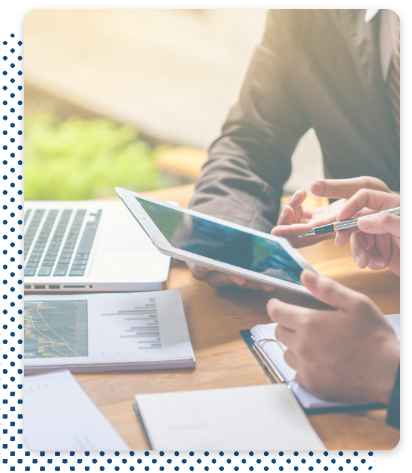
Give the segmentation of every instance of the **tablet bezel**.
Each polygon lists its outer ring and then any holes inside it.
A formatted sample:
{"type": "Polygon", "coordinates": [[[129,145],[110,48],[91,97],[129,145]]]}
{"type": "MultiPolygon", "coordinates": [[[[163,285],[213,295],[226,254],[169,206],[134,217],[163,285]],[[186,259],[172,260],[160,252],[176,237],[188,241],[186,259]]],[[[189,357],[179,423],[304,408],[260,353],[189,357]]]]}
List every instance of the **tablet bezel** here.
{"type": "Polygon", "coordinates": [[[256,230],[189,209],[184,208],[168,203],[122,188],[116,187],[115,189],[117,194],[160,252],[174,258],[200,265],[209,269],[236,275],[261,284],[277,287],[281,287],[306,294],[312,294],[304,286],[279,279],[216,260],[173,247],[164,236],[147,213],[139,203],[135,197],[170,209],[176,210],[182,213],[195,216],[258,236],[275,241],[280,244],[285,251],[304,269],[314,270],[298,251],[289,244],[286,239],[278,237],[256,230]]]}

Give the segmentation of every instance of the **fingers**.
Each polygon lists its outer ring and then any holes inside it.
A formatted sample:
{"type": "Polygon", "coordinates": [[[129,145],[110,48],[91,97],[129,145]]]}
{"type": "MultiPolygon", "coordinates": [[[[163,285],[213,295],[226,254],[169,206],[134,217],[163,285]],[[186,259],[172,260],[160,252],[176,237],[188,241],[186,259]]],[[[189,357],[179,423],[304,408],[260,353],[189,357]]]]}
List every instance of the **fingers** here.
{"type": "Polygon", "coordinates": [[[301,205],[305,199],[307,195],[306,191],[304,189],[300,189],[294,192],[294,193],[287,203],[290,206],[295,210],[297,210],[301,205]]]}
{"type": "Polygon", "coordinates": [[[313,228],[310,223],[300,224],[302,223],[297,223],[292,225],[278,225],[272,229],[271,234],[277,236],[287,237],[298,236],[303,234],[307,232],[313,228]]]}
{"type": "Polygon", "coordinates": [[[303,201],[305,200],[306,196],[307,195],[305,190],[297,190],[289,203],[289,204],[294,210],[294,216],[292,222],[293,223],[298,223],[304,211],[302,205],[303,201]]]}
{"type": "Polygon", "coordinates": [[[211,271],[203,277],[203,281],[210,285],[213,288],[235,284],[245,289],[266,290],[264,291],[270,292],[276,289],[272,286],[263,285],[252,281],[248,281],[244,278],[219,272],[220,271],[211,271]]]}
{"type": "Polygon", "coordinates": [[[296,191],[284,206],[278,220],[278,225],[288,225],[299,222],[300,217],[303,212],[302,204],[305,199],[307,195],[305,189],[301,189],[296,191]]]}
{"type": "Polygon", "coordinates": [[[388,233],[400,238],[400,216],[393,215],[385,212],[383,212],[369,217],[363,217],[358,220],[358,228],[363,232],[373,234],[381,234],[388,233]]]}
{"type": "Polygon", "coordinates": [[[211,271],[208,268],[196,265],[190,262],[186,262],[194,278],[200,281],[203,281],[205,276],[211,271]]]}
{"type": "MultiPolygon", "coordinates": [[[[343,246],[350,240],[351,234],[358,231],[358,228],[354,227],[356,228],[347,229],[339,231],[336,232],[335,241],[335,243],[337,247],[341,247],[343,246]]],[[[361,211],[356,213],[356,217],[358,217],[362,215],[368,215],[374,212],[373,210],[367,209],[365,208],[361,211]]]]}
{"type": "Polygon", "coordinates": [[[296,341],[296,332],[286,328],[283,326],[278,324],[275,330],[275,335],[276,339],[289,348],[292,349],[295,347],[296,341]]]}
{"type": "Polygon", "coordinates": [[[263,290],[267,292],[271,292],[274,291],[275,287],[267,285],[263,285],[259,283],[252,281],[246,281],[246,283],[240,286],[244,289],[263,290]]]}
{"type": "Polygon", "coordinates": [[[316,243],[324,239],[329,239],[335,236],[332,234],[328,234],[320,235],[316,237],[304,238],[297,238],[301,235],[310,231],[313,227],[324,225],[331,222],[324,219],[315,220],[317,221],[312,220],[306,223],[297,223],[289,225],[278,225],[271,230],[271,234],[275,236],[287,238],[293,247],[306,246],[316,243]]]}
{"type": "Polygon", "coordinates": [[[286,238],[293,248],[298,248],[304,246],[308,246],[315,243],[320,240],[313,241],[307,238],[299,238],[299,236],[305,233],[311,229],[311,225],[306,223],[303,224],[278,225],[271,230],[271,234],[275,236],[280,237],[286,238]]]}
{"type": "Polygon", "coordinates": [[[372,235],[368,235],[361,232],[355,232],[351,238],[351,249],[353,258],[360,269],[363,269],[367,267],[374,270],[381,270],[388,266],[388,259],[381,256],[379,251],[375,245],[375,237],[372,235]]]}
{"type": "Polygon", "coordinates": [[[303,223],[308,223],[311,218],[312,220],[312,215],[313,215],[312,211],[306,210],[304,208],[300,217],[300,222],[303,223]]]}
{"type": "Polygon", "coordinates": [[[238,285],[243,286],[247,281],[241,278],[237,278],[233,279],[233,277],[227,274],[216,271],[209,271],[203,278],[202,280],[214,288],[222,286],[226,286],[234,283],[238,285]]]}
{"type": "Polygon", "coordinates": [[[356,227],[355,229],[349,229],[344,231],[336,232],[335,240],[335,244],[337,247],[341,247],[348,243],[350,240],[352,232],[353,233],[357,231],[356,227]]]}
{"type": "Polygon", "coordinates": [[[339,221],[352,218],[356,213],[365,207],[377,211],[388,209],[400,206],[400,196],[396,194],[392,193],[381,192],[374,190],[362,189],[355,193],[343,206],[337,217],[339,221]]]}
{"type": "MultiPolygon", "coordinates": [[[[315,211],[313,212],[311,220],[309,222],[303,223],[304,222],[286,225],[280,224],[273,228],[271,232],[273,235],[280,236],[288,238],[294,236],[298,236],[303,234],[315,227],[324,225],[332,223],[336,220],[336,215],[333,211],[329,212],[327,206],[326,208],[322,208],[322,212],[314,218],[312,217],[315,215],[315,211]]],[[[306,215],[305,210],[301,216],[306,215]]]]}
{"type": "Polygon", "coordinates": [[[194,278],[200,281],[204,281],[211,271],[211,270],[205,267],[194,264],[190,262],[186,262],[194,278]]]}
{"type": "Polygon", "coordinates": [[[345,200],[349,198],[361,189],[373,189],[388,193],[391,191],[384,182],[376,178],[367,176],[354,178],[334,180],[335,179],[327,179],[319,180],[312,184],[311,190],[314,195],[337,199],[345,198],[345,200]]]}
{"type": "Polygon", "coordinates": [[[301,307],[288,304],[277,299],[270,299],[267,304],[267,312],[269,316],[272,321],[277,323],[281,326],[285,328],[293,331],[300,327],[302,320],[308,317],[314,311],[311,309],[301,307]]]}
{"type": "Polygon", "coordinates": [[[278,219],[277,225],[291,225],[293,221],[294,215],[294,211],[292,207],[287,204],[285,204],[282,209],[282,211],[278,219]]]}
{"type": "Polygon", "coordinates": [[[224,286],[229,285],[234,283],[239,285],[243,285],[246,283],[246,279],[244,278],[215,271],[209,269],[192,263],[188,263],[188,265],[194,278],[200,281],[206,282],[213,287],[224,286]]]}
{"type": "MultiPolygon", "coordinates": [[[[373,270],[380,270],[384,269],[391,263],[391,270],[394,266],[392,256],[394,249],[392,235],[399,243],[400,235],[400,216],[394,215],[384,212],[370,216],[359,218],[358,223],[358,227],[360,231],[354,233],[351,239],[352,253],[357,264],[362,269],[367,266],[373,270]]],[[[371,205],[380,201],[374,200],[371,205]]],[[[393,201],[388,204],[393,205],[393,201]]],[[[365,199],[369,196],[364,196],[365,199]]],[[[395,273],[398,274],[395,268],[395,273]]]]}
{"type": "Polygon", "coordinates": [[[296,248],[308,246],[315,244],[323,240],[333,238],[334,234],[326,234],[315,237],[307,238],[298,238],[316,226],[321,226],[336,221],[336,217],[337,211],[341,208],[343,201],[336,202],[326,207],[318,208],[313,211],[305,210],[300,207],[298,212],[292,208],[291,204],[297,207],[301,202],[303,196],[307,196],[305,190],[301,190],[296,192],[290,201],[284,206],[280,217],[278,221],[278,225],[272,229],[271,234],[277,236],[287,238],[290,244],[296,248]]]}
{"type": "Polygon", "coordinates": [[[349,312],[354,306],[358,300],[362,298],[363,296],[357,292],[347,288],[337,282],[325,277],[322,277],[310,270],[304,270],[301,274],[301,282],[313,295],[317,299],[329,305],[349,312]]]}
{"type": "MultiPolygon", "coordinates": [[[[375,246],[376,250],[372,256],[369,266],[369,268],[375,270],[379,270],[383,269],[387,267],[392,253],[392,239],[391,234],[388,233],[374,237],[376,241],[375,246]]],[[[368,250],[372,253],[373,247],[368,250]]]]}
{"type": "Polygon", "coordinates": [[[313,220],[323,219],[328,222],[332,222],[336,221],[337,215],[343,206],[347,199],[339,199],[325,207],[318,207],[313,210],[312,215],[313,220]]]}
{"type": "Polygon", "coordinates": [[[310,224],[303,227],[300,223],[295,225],[285,226],[279,226],[272,229],[271,233],[275,236],[287,238],[288,241],[293,248],[298,248],[310,246],[318,243],[321,241],[334,238],[334,233],[329,233],[320,235],[312,237],[307,237],[299,238],[299,236],[305,233],[313,228],[310,224]]]}
{"type": "Polygon", "coordinates": [[[244,277],[224,273],[217,271],[213,271],[209,269],[189,262],[188,265],[194,278],[200,281],[205,282],[214,288],[235,284],[243,288],[248,289],[263,290],[267,292],[272,292],[275,288],[272,286],[260,284],[252,281],[247,281],[244,277]]]}
{"type": "Polygon", "coordinates": [[[352,234],[350,239],[352,255],[354,260],[360,269],[366,268],[369,264],[370,256],[367,249],[374,245],[375,239],[373,235],[368,235],[361,232],[356,232],[352,234]]]}
{"type": "Polygon", "coordinates": [[[288,349],[284,353],[284,359],[287,364],[293,369],[296,371],[300,370],[299,369],[299,361],[297,357],[292,351],[288,349]]]}

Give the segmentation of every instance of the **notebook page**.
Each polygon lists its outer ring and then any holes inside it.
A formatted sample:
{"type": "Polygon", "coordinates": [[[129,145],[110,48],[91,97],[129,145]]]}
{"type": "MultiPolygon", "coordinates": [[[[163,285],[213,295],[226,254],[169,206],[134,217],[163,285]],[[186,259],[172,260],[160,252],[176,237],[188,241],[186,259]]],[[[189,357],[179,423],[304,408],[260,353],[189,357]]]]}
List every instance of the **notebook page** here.
{"type": "MultiPolygon", "coordinates": [[[[350,406],[351,403],[338,402],[332,401],[326,401],[312,395],[300,386],[295,381],[291,381],[290,387],[304,408],[337,407],[350,406]]],[[[285,380],[292,380],[297,372],[288,366],[284,359],[283,352],[277,343],[266,342],[260,344],[262,349],[283,376],[285,380]]],[[[276,323],[262,325],[257,325],[251,329],[251,333],[252,337],[255,341],[263,339],[275,339],[275,333],[276,323]]],[[[400,339],[400,314],[391,314],[385,316],[388,321],[391,325],[398,339],[400,339]]]]}

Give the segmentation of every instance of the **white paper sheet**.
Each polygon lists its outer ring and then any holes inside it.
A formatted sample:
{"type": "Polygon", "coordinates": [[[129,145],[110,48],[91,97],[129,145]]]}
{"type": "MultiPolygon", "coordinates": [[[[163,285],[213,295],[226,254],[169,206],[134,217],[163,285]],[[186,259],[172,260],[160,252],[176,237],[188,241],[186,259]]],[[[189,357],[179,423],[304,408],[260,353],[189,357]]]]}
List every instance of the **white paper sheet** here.
{"type": "MultiPolygon", "coordinates": [[[[289,367],[285,361],[282,350],[277,343],[269,342],[261,342],[260,346],[278,370],[285,380],[289,381],[294,379],[296,371],[289,367]]],[[[350,406],[350,403],[326,401],[312,395],[298,385],[295,381],[290,381],[290,386],[304,408],[314,408],[331,407],[350,406]]],[[[252,328],[251,333],[252,337],[255,341],[263,339],[275,339],[275,333],[276,323],[262,325],[258,325],[252,328]]],[[[400,314],[393,314],[385,316],[391,325],[398,339],[400,339],[400,314]]]]}
{"type": "Polygon", "coordinates": [[[312,427],[292,392],[285,384],[183,392],[135,395],[136,402],[151,443],[151,447],[155,450],[184,451],[189,450],[212,451],[313,450],[325,450],[324,446],[312,427]]]}
{"type": "Polygon", "coordinates": [[[24,378],[24,436],[26,445],[33,450],[52,451],[84,450],[89,451],[97,450],[102,451],[131,450],[87,395],[68,370],[40,375],[29,376],[24,378]]]}

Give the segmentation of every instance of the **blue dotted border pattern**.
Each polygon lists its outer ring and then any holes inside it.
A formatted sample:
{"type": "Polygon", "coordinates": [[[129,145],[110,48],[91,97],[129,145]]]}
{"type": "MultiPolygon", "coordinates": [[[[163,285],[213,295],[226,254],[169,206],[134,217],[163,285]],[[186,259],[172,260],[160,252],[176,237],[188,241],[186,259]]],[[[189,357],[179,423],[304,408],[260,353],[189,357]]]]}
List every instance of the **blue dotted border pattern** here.
{"type": "Polygon", "coordinates": [[[2,289],[1,294],[1,341],[0,348],[2,374],[0,379],[1,385],[0,425],[2,434],[0,438],[2,447],[0,461],[5,462],[6,450],[8,456],[12,454],[11,438],[22,438],[23,368],[22,352],[23,342],[22,310],[23,288],[22,254],[23,240],[23,101],[22,42],[15,39],[14,35],[0,44],[1,63],[1,87],[0,92],[1,106],[1,117],[0,138],[2,169],[1,178],[1,219],[2,223],[1,242],[2,289]]]}
{"type": "Polygon", "coordinates": [[[2,273],[0,366],[1,397],[0,412],[0,455],[1,471],[62,472],[135,471],[209,471],[213,472],[226,471],[286,472],[355,471],[364,472],[372,469],[373,452],[216,452],[41,452],[31,450],[24,444],[23,425],[23,281],[23,101],[23,43],[13,34],[0,43],[1,65],[1,82],[0,86],[1,104],[0,150],[2,159],[1,215],[2,227],[1,269],[2,273]]]}
{"type": "Polygon", "coordinates": [[[184,473],[204,471],[212,473],[219,472],[316,472],[338,472],[345,471],[366,472],[373,468],[367,464],[367,456],[373,452],[365,453],[352,452],[352,459],[348,453],[338,452],[334,455],[329,452],[320,453],[316,455],[312,452],[302,454],[298,452],[256,453],[252,452],[246,453],[232,452],[228,453],[218,452],[211,453],[207,452],[132,452],[127,453],[111,452],[35,452],[22,449],[20,457],[14,458],[14,462],[9,459],[3,459],[3,463],[10,464],[9,471],[19,471],[46,472],[53,471],[70,472],[74,471],[99,472],[122,472],[126,471],[147,472],[180,472],[184,473]],[[305,455],[309,455],[309,459],[305,459],[305,455]]]}

